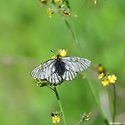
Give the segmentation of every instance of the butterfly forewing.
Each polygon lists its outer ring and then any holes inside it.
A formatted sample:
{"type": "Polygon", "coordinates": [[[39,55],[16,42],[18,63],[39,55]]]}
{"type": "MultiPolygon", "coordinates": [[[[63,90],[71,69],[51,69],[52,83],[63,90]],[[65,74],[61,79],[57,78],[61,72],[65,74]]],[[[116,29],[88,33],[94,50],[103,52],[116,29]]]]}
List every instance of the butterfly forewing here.
{"type": "Polygon", "coordinates": [[[42,63],[31,71],[31,76],[35,77],[33,78],[42,79],[47,79],[54,71],[55,73],[55,68],[54,63],[55,65],[55,59],[51,59],[47,61],[43,63],[42,63]]]}
{"type": "Polygon", "coordinates": [[[91,61],[85,58],[78,57],[68,56],[70,57],[66,56],[61,58],[62,60],[65,64],[65,68],[68,70],[73,70],[75,72],[81,72],[85,70],[90,66],[91,62],[91,61]]]}

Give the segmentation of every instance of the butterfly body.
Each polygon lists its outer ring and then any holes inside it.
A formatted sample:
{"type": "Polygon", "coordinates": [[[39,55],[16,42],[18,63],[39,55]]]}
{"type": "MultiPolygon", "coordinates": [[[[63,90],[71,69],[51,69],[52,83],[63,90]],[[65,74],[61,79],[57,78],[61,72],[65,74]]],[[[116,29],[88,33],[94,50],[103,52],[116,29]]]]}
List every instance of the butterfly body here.
{"type": "Polygon", "coordinates": [[[51,83],[55,84],[63,81],[64,80],[68,81],[72,80],[76,78],[78,72],[81,72],[85,70],[90,66],[91,62],[91,61],[85,58],[80,57],[68,56],[60,57],[58,54],[56,58],[57,59],[51,59],[41,64],[31,71],[31,76],[32,76],[38,79],[45,79],[51,83]]]}
{"type": "Polygon", "coordinates": [[[61,77],[62,77],[65,71],[65,65],[63,61],[62,62],[61,58],[57,58],[56,60],[55,67],[55,73],[56,73],[61,77]]]}

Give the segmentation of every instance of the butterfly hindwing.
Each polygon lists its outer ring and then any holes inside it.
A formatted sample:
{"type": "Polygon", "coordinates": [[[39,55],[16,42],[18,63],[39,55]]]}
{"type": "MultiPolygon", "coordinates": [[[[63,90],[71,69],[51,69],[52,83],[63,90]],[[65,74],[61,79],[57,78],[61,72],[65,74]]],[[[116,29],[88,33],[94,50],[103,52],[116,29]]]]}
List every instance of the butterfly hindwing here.
{"type": "Polygon", "coordinates": [[[63,77],[63,80],[69,81],[75,79],[75,78],[77,75],[77,73],[71,70],[66,70],[64,73],[62,79],[63,77]]]}
{"type": "Polygon", "coordinates": [[[59,73],[53,73],[46,79],[51,83],[58,83],[62,81],[61,75],[60,77],[58,74],[59,73]]]}

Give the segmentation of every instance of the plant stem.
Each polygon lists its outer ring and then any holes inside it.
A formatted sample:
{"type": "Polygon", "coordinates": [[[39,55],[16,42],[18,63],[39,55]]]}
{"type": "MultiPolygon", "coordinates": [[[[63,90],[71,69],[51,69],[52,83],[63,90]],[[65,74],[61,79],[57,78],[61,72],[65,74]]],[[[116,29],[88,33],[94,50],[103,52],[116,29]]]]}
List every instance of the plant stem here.
{"type": "MultiPolygon", "coordinates": [[[[59,12],[59,13],[62,17],[70,31],[74,39],[74,35],[73,31],[70,26],[68,22],[64,16],[62,15],[61,14],[57,8],[51,3],[49,2],[48,4],[53,8],[55,8],[53,9],[57,12],[59,12]]],[[[68,0],[66,0],[66,3],[69,7],[69,5],[68,2],[69,4],[68,0]]]]}
{"type": "Polygon", "coordinates": [[[112,117],[113,121],[114,122],[115,122],[115,118],[116,110],[116,91],[115,84],[113,84],[114,96],[114,101],[113,102],[114,106],[113,109],[114,107],[113,118],[112,117]]]}
{"type": "MultiPolygon", "coordinates": [[[[96,93],[94,89],[93,84],[91,82],[90,78],[87,76],[86,78],[90,89],[95,100],[98,107],[103,118],[106,125],[109,125],[109,123],[104,113],[102,108],[101,107],[98,99],[96,95],[96,93]]],[[[73,18],[72,16],[71,19],[71,20],[73,32],[75,37],[74,37],[78,51],[80,56],[84,55],[82,53],[82,52],[79,42],[77,36],[75,28],[73,21],[72,17],[73,18]]],[[[88,0],[86,0],[86,1],[87,1],[88,0]]],[[[87,75],[87,72],[86,73],[87,75]]]]}
{"type": "Polygon", "coordinates": [[[66,122],[64,113],[61,103],[58,93],[56,88],[55,86],[54,91],[55,92],[59,105],[60,109],[62,113],[62,114],[64,125],[66,125],[66,122]]]}
{"type": "Polygon", "coordinates": [[[106,125],[109,125],[109,123],[103,111],[103,109],[102,109],[98,99],[97,98],[93,85],[91,82],[91,81],[88,75],[87,76],[87,71],[86,73],[86,78],[90,89],[95,100],[98,107],[103,118],[106,125]]]}
{"type": "Polygon", "coordinates": [[[75,39],[75,37],[73,31],[70,26],[68,22],[64,16],[62,16],[62,17],[70,31],[74,39],[75,39]]]}
{"type": "Polygon", "coordinates": [[[74,16],[75,14],[76,13],[83,7],[88,0],[85,0],[82,4],[72,15],[74,16]]]}
{"type": "Polygon", "coordinates": [[[70,17],[73,31],[72,31],[74,35],[75,44],[76,44],[78,51],[80,56],[82,57],[82,52],[79,41],[78,40],[75,28],[74,23],[72,18],[74,18],[72,16],[70,17]]]}

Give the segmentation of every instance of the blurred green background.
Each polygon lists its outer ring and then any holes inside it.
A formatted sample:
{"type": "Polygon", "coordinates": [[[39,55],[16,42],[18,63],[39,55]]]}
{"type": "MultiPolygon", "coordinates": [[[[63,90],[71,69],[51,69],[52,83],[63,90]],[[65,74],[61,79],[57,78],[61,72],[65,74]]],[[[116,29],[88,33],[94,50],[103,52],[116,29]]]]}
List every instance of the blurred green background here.
{"type": "MultiPolygon", "coordinates": [[[[79,56],[75,42],[67,26],[59,14],[52,15],[52,18],[49,18],[45,10],[50,5],[40,6],[37,0],[30,1],[32,0],[0,0],[0,125],[53,125],[51,118],[52,106],[59,111],[58,103],[55,95],[49,88],[45,87],[41,88],[36,86],[30,74],[31,71],[34,65],[37,65],[51,58],[54,55],[49,50],[55,50],[57,46],[61,48],[68,49],[68,56],[79,56]]],[[[125,117],[125,76],[124,78],[125,70],[125,0],[98,0],[96,7],[93,0],[88,0],[84,7],[77,13],[78,17],[77,18],[73,17],[74,22],[77,34],[84,57],[89,59],[92,61],[92,65],[88,70],[89,76],[91,79],[97,93],[98,98],[99,97],[103,108],[109,121],[111,121],[111,116],[108,103],[110,102],[111,109],[112,111],[113,92],[112,85],[103,88],[101,82],[97,78],[99,74],[91,68],[97,63],[102,63],[109,73],[116,75],[118,79],[116,82],[117,99],[116,108],[116,121],[123,122],[125,117]]],[[[91,119],[89,122],[84,122],[81,124],[90,125],[99,125],[103,124],[103,120],[89,87],[87,81],[82,79],[82,75],[78,74],[77,78],[72,81],[68,81],[57,87],[63,107],[66,119],[68,125],[74,125],[79,122],[81,118],[80,113],[86,112],[87,114],[92,110],[91,119]]],[[[77,10],[79,6],[83,3],[83,0],[75,1],[69,0],[69,3],[73,12],[77,10]]],[[[68,15],[66,18],[71,26],[71,24],[68,15]]],[[[60,115],[61,121],[59,124],[63,125],[62,117],[60,115]]]]}

